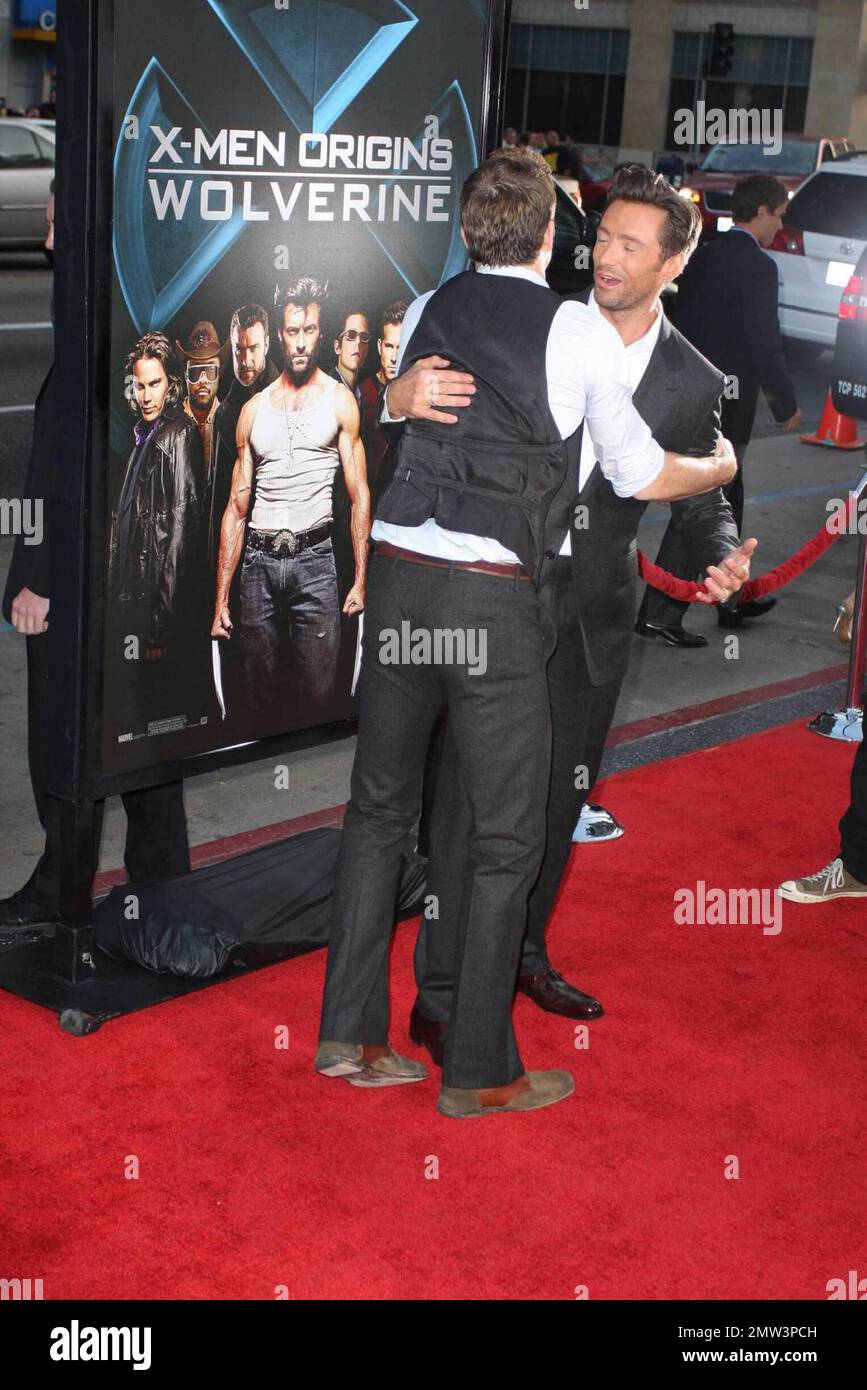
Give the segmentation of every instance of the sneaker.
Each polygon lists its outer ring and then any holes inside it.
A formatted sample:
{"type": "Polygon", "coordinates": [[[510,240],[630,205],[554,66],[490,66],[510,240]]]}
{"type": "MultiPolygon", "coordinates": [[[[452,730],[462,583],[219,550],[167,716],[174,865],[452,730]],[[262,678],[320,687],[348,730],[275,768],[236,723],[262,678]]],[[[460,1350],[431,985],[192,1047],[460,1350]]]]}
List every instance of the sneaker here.
{"type": "Polygon", "coordinates": [[[842,897],[862,897],[867,899],[867,885],[860,883],[846,871],[839,856],[827,866],[813,874],[802,878],[783,882],[776,891],[782,898],[792,901],[807,904],[819,903],[842,897]]]}
{"type": "Polygon", "coordinates": [[[321,1075],[345,1078],[351,1085],[366,1087],[379,1087],[406,1084],[425,1080],[427,1076],[426,1068],[420,1062],[402,1057],[390,1048],[384,1053],[379,1046],[369,1048],[359,1044],[347,1044],[331,1041],[326,1041],[319,1044],[314,1065],[315,1070],[321,1075]]]}
{"type": "Polygon", "coordinates": [[[572,837],[573,843],[581,843],[618,838],[624,834],[624,828],[606,808],[591,803],[584,803],[572,837]]]}

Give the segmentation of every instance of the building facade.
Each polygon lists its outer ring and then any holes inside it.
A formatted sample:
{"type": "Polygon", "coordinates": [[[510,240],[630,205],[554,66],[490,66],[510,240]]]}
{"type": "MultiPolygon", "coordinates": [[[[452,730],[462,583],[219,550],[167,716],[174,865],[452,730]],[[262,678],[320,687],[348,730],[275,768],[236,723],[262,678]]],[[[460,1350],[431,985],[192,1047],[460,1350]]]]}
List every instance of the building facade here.
{"type": "Polygon", "coordinates": [[[721,0],[702,4],[692,0],[517,0],[513,3],[505,123],[518,129],[555,130],[581,144],[607,146],[622,159],[650,160],[656,152],[673,148],[674,112],[705,100],[708,108],[782,109],[785,132],[848,135],[860,146],[867,147],[867,0],[721,0]],[[733,63],[728,77],[704,80],[703,73],[712,24],[729,22],[735,29],[733,63]]]}
{"type": "Polygon", "coordinates": [[[19,111],[49,101],[54,87],[56,9],[55,0],[0,0],[0,102],[10,110],[19,111]]]}

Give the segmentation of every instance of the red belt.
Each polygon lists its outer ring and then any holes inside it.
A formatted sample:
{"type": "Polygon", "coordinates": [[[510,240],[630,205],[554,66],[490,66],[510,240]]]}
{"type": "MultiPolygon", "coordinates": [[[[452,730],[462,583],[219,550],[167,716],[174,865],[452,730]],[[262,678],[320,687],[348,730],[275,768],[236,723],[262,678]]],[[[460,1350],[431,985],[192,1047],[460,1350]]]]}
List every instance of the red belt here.
{"type": "Polygon", "coordinates": [[[375,555],[393,557],[416,564],[442,568],[453,568],[465,571],[482,573],[499,577],[530,581],[530,576],[521,565],[489,562],[480,560],[470,561],[455,561],[423,554],[396,546],[390,543],[377,540],[373,542],[375,555]]]}

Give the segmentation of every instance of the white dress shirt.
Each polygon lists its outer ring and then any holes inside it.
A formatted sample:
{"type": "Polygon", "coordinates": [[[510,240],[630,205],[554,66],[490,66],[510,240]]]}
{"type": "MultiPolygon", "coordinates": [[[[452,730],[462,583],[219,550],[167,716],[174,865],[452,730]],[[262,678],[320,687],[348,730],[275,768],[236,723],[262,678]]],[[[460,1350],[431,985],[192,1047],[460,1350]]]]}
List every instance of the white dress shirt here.
{"type": "MultiPolygon", "coordinates": [[[[662,324],[662,306],[657,302],[655,319],[649,330],[637,341],[625,347],[628,374],[631,390],[636,390],[644,375],[657,344],[662,324]]],[[[586,428],[583,432],[579,468],[579,490],[585,486],[595,465],[596,453],[589,432],[586,428]]],[[[560,551],[561,556],[569,556],[571,552],[571,532],[567,533],[560,551]]],[[[595,300],[595,293],[591,291],[588,306],[601,318],[601,312],[595,300]]]]}
{"type": "MultiPolygon", "coordinates": [[[[546,370],[549,406],[562,439],[570,437],[585,418],[596,458],[618,496],[632,496],[650,486],[664,465],[664,454],[633,405],[626,350],[616,330],[604,319],[596,306],[568,300],[559,307],[552,322],[546,349],[546,370]]],[[[518,556],[494,540],[443,529],[432,516],[420,526],[410,527],[374,521],[371,539],[386,541],[405,549],[454,561],[484,560],[496,563],[519,564],[518,556]]],[[[433,291],[414,300],[405,315],[397,364],[398,374],[413,332],[433,291]]],[[[522,278],[548,289],[543,277],[524,267],[478,267],[477,272],[522,278]]],[[[383,403],[382,421],[393,421],[383,403]]]]}

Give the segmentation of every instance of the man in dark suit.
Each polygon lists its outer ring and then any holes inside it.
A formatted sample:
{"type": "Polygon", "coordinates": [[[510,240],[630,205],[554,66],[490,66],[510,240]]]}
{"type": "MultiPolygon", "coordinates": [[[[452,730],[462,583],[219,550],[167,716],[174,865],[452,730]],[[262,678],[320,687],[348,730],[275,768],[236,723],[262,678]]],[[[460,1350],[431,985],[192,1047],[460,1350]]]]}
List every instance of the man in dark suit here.
{"type": "MultiPolygon", "coordinates": [[[[541,870],[531,895],[517,988],[545,1010],[588,1020],[602,1014],[600,1002],[564,981],[549,962],[544,943],[548,920],[570,852],[572,829],[596,777],[628,660],[634,616],[637,563],[635,535],[647,501],[617,495],[596,463],[589,438],[582,441],[570,554],[555,560],[546,596],[558,630],[558,645],[548,666],[553,745],[546,814],[547,843],[541,870]]],[[[662,179],[644,170],[626,169],[614,182],[594,252],[595,292],[579,297],[616,327],[624,343],[636,407],[664,448],[699,457],[715,447],[723,378],[663,317],[659,292],[681,269],[701,230],[696,212],[662,179]]],[[[438,917],[423,923],[415,956],[419,995],[411,1020],[411,1036],[440,1058],[452,989],[453,933],[461,915],[462,860],[470,813],[447,736],[442,771],[437,779],[429,839],[431,869],[428,890],[438,905],[438,917]]],[[[728,602],[748,575],[754,539],[740,547],[730,508],[720,488],[678,504],[681,523],[708,569],[708,587],[712,597],[728,602]]],[[[457,406],[473,392],[465,375],[441,372],[440,382],[454,382],[453,395],[443,395],[424,364],[418,364],[414,383],[409,374],[388,391],[390,414],[421,412],[425,398],[457,406]]]]}
{"type": "MultiPolygon", "coordinates": [[[[737,182],[732,196],[733,228],[700,248],[684,274],[678,297],[677,323],[686,338],[729,378],[722,410],[722,431],[734,446],[738,461],[738,473],[727,489],[738,530],[742,527],[744,499],[743,465],[754,422],[760,388],[764,393],[776,420],[788,432],[797,430],[802,419],[783,353],[778,314],[778,276],[776,266],[762,248],[769,246],[782,226],[789,198],[785,186],[771,175],[751,175],[737,182]]],[[[760,617],[775,605],[775,599],[742,603],[732,612],[720,612],[720,626],[740,626],[744,618],[760,617]]]]}
{"type": "MultiPolygon", "coordinates": [[[[51,569],[50,544],[52,476],[58,457],[58,429],[55,370],[52,366],[36,400],[32,446],[22,499],[43,516],[40,541],[30,546],[21,534],[17,535],[2,604],[3,615],[27,641],[28,691],[28,761],[35,802],[45,836],[45,848],[26,885],[0,902],[0,933],[20,933],[57,920],[60,889],[61,841],[61,801],[49,793],[50,777],[47,729],[54,714],[49,662],[51,569]]],[[[128,821],[124,862],[131,882],[144,881],[189,871],[189,854],[182,781],[122,795],[128,821]]],[[[93,873],[96,869],[104,802],[97,802],[94,816],[93,873]]],[[[54,185],[47,210],[48,228],[46,250],[53,250],[54,185]]]]}

